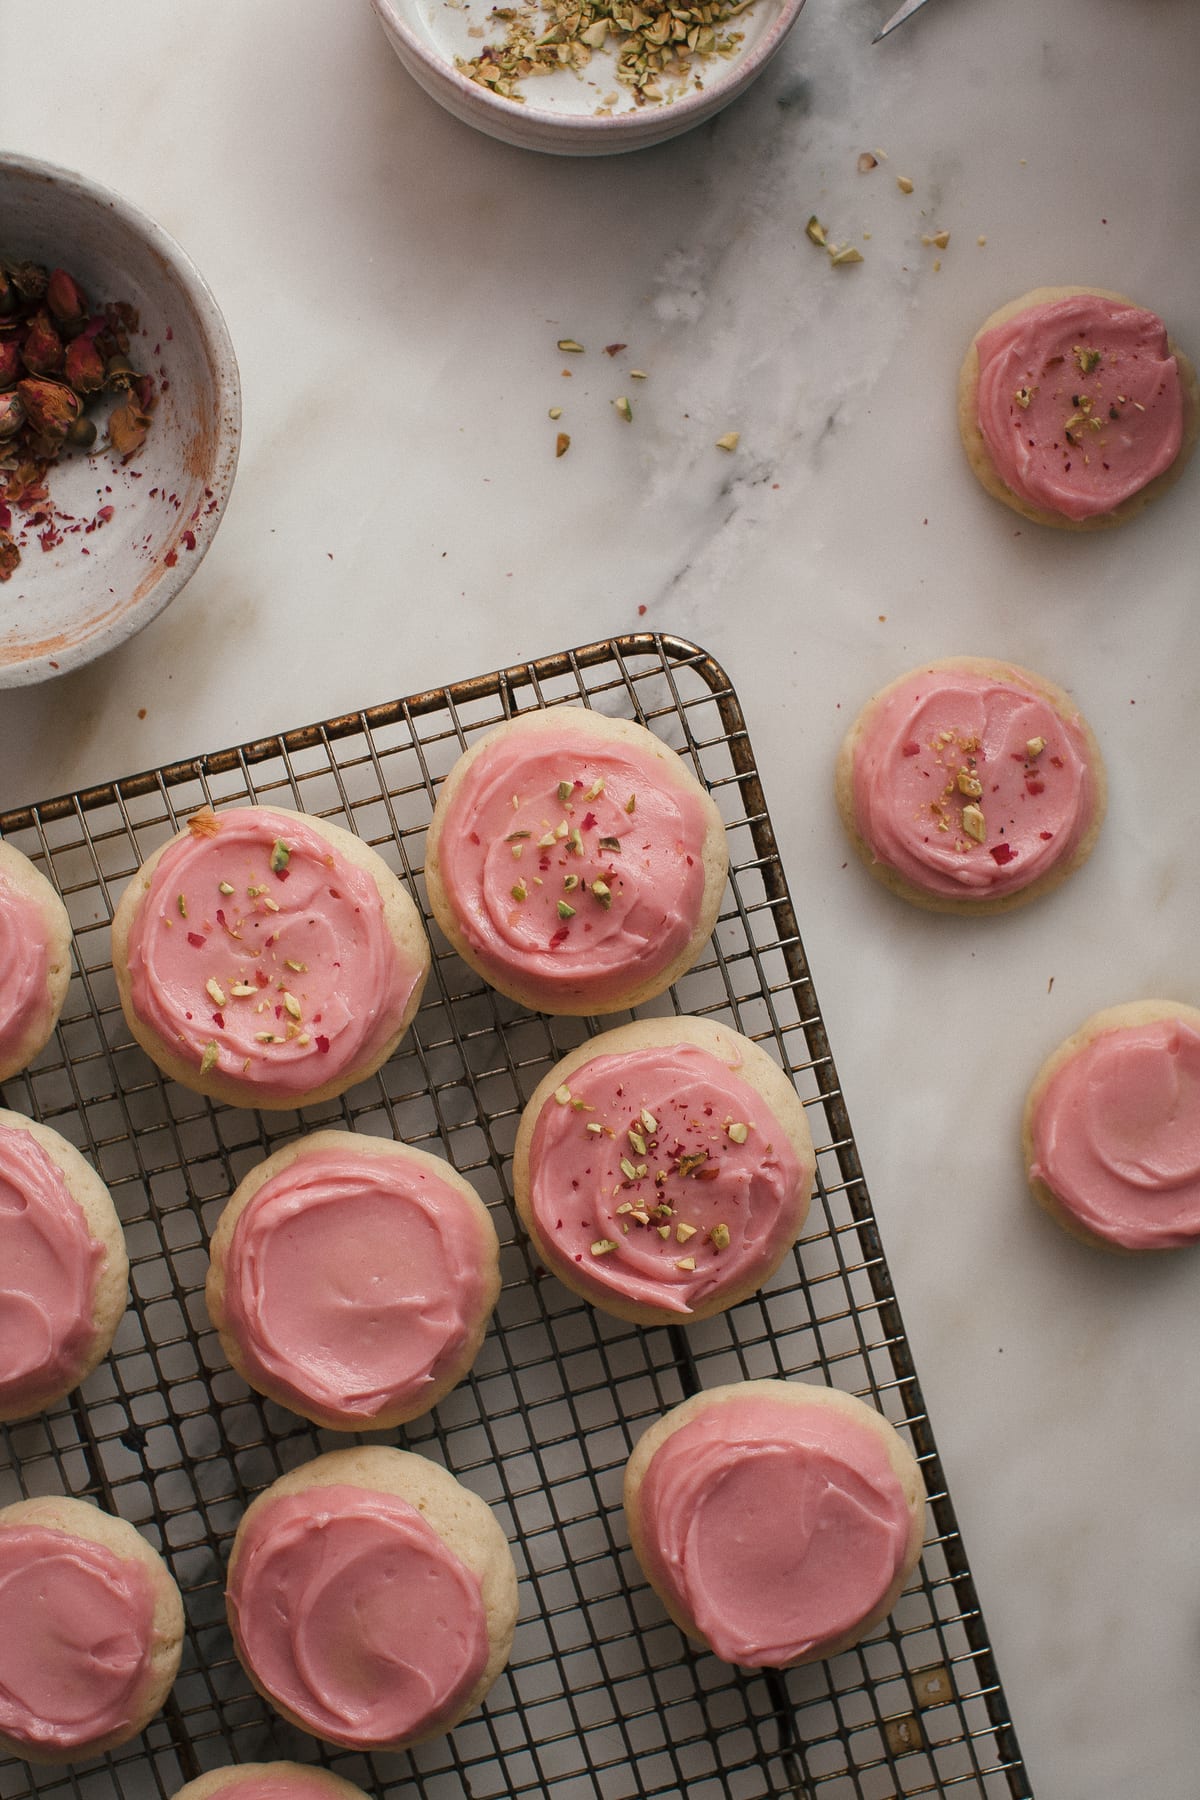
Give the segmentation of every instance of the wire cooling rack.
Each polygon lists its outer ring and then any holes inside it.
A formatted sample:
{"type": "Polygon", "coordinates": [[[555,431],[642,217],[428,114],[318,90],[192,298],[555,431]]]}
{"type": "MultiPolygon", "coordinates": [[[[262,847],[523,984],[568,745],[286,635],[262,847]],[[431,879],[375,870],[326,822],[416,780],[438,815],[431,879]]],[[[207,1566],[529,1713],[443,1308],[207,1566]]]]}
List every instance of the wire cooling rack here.
{"type": "Polygon", "coordinates": [[[58,1034],[30,1071],[4,1086],[4,1103],[54,1126],[88,1155],[108,1183],[126,1229],[132,1299],[111,1354],[78,1393],[37,1420],[0,1430],[0,1502],[59,1491],[91,1499],[134,1522],[163,1552],[185,1596],[187,1628],[181,1672],[168,1705],[139,1740],[89,1764],[53,1771],[0,1761],[0,1800],[67,1794],[75,1800],[155,1800],[204,1770],[236,1760],[316,1759],[378,1794],[483,1800],[535,1795],[571,1800],[687,1795],[689,1800],[890,1800],[921,1794],[1027,1798],[1030,1792],[891,1286],[736,692],[712,657],[679,639],[645,633],[608,641],[1,816],[0,832],[51,876],[72,915],[76,966],[58,1034]],[[814,1209],[796,1254],[756,1298],[698,1327],[642,1330],[598,1314],[543,1273],[514,1223],[508,1174],[520,1109],[550,1065],[597,1025],[530,1015],[485,987],[433,932],[435,976],[410,1036],[378,1076],[302,1116],[218,1108],[162,1078],[129,1038],[109,961],[114,902],[140,863],[200,806],[276,802],[336,821],[374,845],[423,902],[424,839],[437,787],[465,746],[507,715],[570,701],[645,723],[687,759],[719,803],[730,835],[731,879],[709,955],[646,1013],[685,1011],[727,1020],[776,1055],[798,1084],[818,1151],[814,1209]],[[398,1138],[444,1154],[490,1204],[502,1242],[503,1295],[472,1376],[425,1420],[384,1436],[441,1461],[494,1507],[515,1551],[522,1604],[512,1660],[481,1711],[445,1737],[403,1756],[362,1757],[325,1748],[274,1717],[240,1672],[224,1621],[223,1568],[244,1506],[282,1472],[342,1442],[251,1393],[227,1366],[203,1304],[207,1238],[232,1188],[259,1159],[299,1132],[331,1123],[398,1138]],[[871,1400],[912,1443],[932,1500],[924,1559],[887,1623],[839,1658],[783,1675],[738,1671],[688,1646],[643,1581],[627,1544],[620,1504],[623,1467],[633,1442],[658,1414],[698,1388],[758,1376],[828,1381],[871,1400]]]}

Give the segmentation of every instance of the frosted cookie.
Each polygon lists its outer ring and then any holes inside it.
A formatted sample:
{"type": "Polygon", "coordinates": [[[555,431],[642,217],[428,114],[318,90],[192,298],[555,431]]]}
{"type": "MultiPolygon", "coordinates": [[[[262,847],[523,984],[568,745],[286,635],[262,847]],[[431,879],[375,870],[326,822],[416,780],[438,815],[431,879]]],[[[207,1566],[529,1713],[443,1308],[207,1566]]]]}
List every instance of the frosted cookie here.
{"type": "Polygon", "coordinates": [[[875,1409],[838,1390],[772,1379],[725,1386],[695,1395],[658,1420],[640,1439],[627,1465],[623,1495],[631,1543],[643,1572],[677,1626],[725,1661],[748,1667],[784,1668],[837,1655],[857,1642],[890,1612],[920,1557],[926,1492],[916,1461],[893,1427],[875,1409]]]}
{"type": "Polygon", "coordinates": [[[1084,862],[1093,847],[1105,811],[1107,788],[1103,762],[1092,732],[1067,693],[1016,665],[981,658],[958,657],[921,666],[884,688],[869,701],[849,731],[839,753],[835,778],[836,803],[849,836],[871,873],[902,898],[932,910],[993,914],[1027,902],[1053,889],[1084,862]]]}
{"type": "Polygon", "coordinates": [[[209,1313],[232,1366],[258,1391],[323,1426],[346,1431],[389,1428],[425,1413],[463,1378],[476,1357],[499,1292],[499,1243],[486,1208],[467,1182],[440,1159],[398,1142],[325,1130],[282,1148],[250,1173],[232,1196],[213,1234],[206,1294],[209,1313]]]}
{"type": "Polygon", "coordinates": [[[66,909],[52,885],[21,852],[0,840],[0,1083],[29,1065],[50,1038],[62,1010],[70,977],[71,928],[66,909]]]}
{"type": "Polygon", "coordinates": [[[53,1497],[22,1501],[0,1510],[0,1748],[33,1763],[68,1763],[98,1755],[138,1734],[163,1704],[174,1681],[182,1649],[183,1611],[179,1592],[163,1560],[131,1524],[84,1501],[53,1497]]]}
{"type": "Polygon", "coordinates": [[[712,1316],[751,1296],[766,1282],[795,1243],[807,1216],[815,1163],[805,1111],[790,1081],[762,1049],[730,1029],[702,1018],[641,1020],[597,1036],[565,1057],[541,1083],[524,1110],[515,1147],[513,1177],[516,1205],[539,1257],[567,1286],[605,1312],[639,1324],[690,1323],[712,1316]]]}
{"type": "Polygon", "coordinates": [[[77,1150],[57,1133],[16,1113],[0,1110],[0,1421],[13,1421],[39,1413],[79,1385],[107,1353],[127,1303],[128,1262],[122,1228],[106,1186],[77,1150]]]}
{"type": "Polygon", "coordinates": [[[1200,419],[1200,394],[1193,365],[1168,339],[1162,320],[1120,295],[1097,289],[1056,287],[1037,289],[993,313],[976,336],[961,367],[958,391],[958,426],[971,468],[987,492],[1032,521],[1076,531],[1114,526],[1130,518],[1177,479],[1194,448],[1200,419]]]}
{"type": "Polygon", "coordinates": [[[408,1452],[377,1446],[331,1452],[283,1476],[254,1501],[237,1529],[225,1593],[235,1649],[255,1687],[288,1721],[317,1737],[362,1752],[400,1749],[444,1733],[479,1704],[509,1659],[517,1610],[516,1574],[505,1536],[488,1506],[438,1465],[408,1452]]]}
{"type": "Polygon", "coordinates": [[[473,746],[451,770],[438,799],[428,838],[426,874],[430,903],[439,924],[460,956],[497,990],[534,1010],[577,1016],[627,1009],[664,991],[696,961],[716,922],[729,861],[725,833],[717,808],[678,755],[640,726],[574,706],[523,715],[498,727],[473,746]]]}
{"type": "Polygon", "coordinates": [[[242,1763],[214,1769],[189,1782],[173,1796],[173,1800],[364,1800],[364,1790],[323,1768],[287,1761],[275,1761],[267,1763],[242,1763]]]}
{"type": "Polygon", "coordinates": [[[1168,1250],[1200,1240],[1200,1011],[1172,1001],[1148,1000],[1119,1005],[1093,1015],[1046,1060],[1033,1081],[1024,1109],[1022,1133],[1027,1175],[1035,1197],[1070,1233],[1086,1243],[1127,1251],[1168,1250]]]}
{"type": "Polygon", "coordinates": [[[231,1105],[272,1109],[295,1108],[339,1095],[377,1070],[396,1049],[420,1003],[431,960],[420,917],[402,884],[377,854],[349,832],[309,816],[259,806],[191,816],[187,828],[148,859],[122,896],[113,924],[113,962],[123,1009],[132,1034],[165,1074],[185,1086],[231,1105]]]}

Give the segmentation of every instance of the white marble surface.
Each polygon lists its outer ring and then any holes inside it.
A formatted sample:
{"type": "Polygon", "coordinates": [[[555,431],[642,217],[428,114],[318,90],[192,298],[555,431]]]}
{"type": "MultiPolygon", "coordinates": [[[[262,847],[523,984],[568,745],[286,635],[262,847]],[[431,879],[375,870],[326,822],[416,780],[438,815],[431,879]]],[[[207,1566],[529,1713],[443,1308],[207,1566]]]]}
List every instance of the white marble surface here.
{"type": "Polygon", "coordinates": [[[631,159],[572,164],[500,147],[438,112],[389,53],[365,0],[212,0],[202,9],[130,0],[44,0],[38,20],[54,45],[54,80],[4,80],[2,145],[82,169],[126,193],[182,241],[219,295],[240,356],[246,408],[241,468],[226,520],[207,559],[172,610],[123,651],[55,685],[0,697],[0,809],[642,623],[695,637],[726,663],[743,697],[884,1238],[1035,1791],[1048,1800],[1194,1800],[1200,1781],[1200,1554],[1197,1549],[1196,1257],[1127,1262],[1084,1251],[1042,1218],[1024,1196],[1015,1133],[1025,1081],[1057,1040],[1099,1005],[1162,992],[1200,1003],[1193,911],[1200,861],[1191,762],[1200,682],[1195,602],[1200,470],[1140,523],[1087,540],[1025,528],[976,488],[957,447],[951,395],[959,354],[982,315],[1030,285],[1075,279],[1129,291],[1165,314],[1180,342],[1200,351],[1197,108],[1200,8],[1174,0],[937,0],[886,45],[869,45],[888,0],[812,0],[780,58],[746,99],[700,132],[631,159]],[[1074,688],[1110,759],[1112,813],[1090,866],[1054,899],[1011,917],[966,924],[910,912],[847,863],[830,796],[830,763],[847,718],[872,689],[921,658],[960,650],[1019,659],[1074,688]],[[811,211],[864,250],[864,265],[833,271],[803,235],[811,211]],[[589,346],[565,380],[554,340],[567,334],[589,346]],[[940,273],[920,237],[950,228],[940,273]],[[555,461],[553,404],[573,445],[555,461]],[[859,175],[857,153],[877,146],[889,160],[859,175]],[[730,429],[743,434],[733,457],[713,446],[730,429]],[[632,426],[610,403],[631,394],[632,426]]]}

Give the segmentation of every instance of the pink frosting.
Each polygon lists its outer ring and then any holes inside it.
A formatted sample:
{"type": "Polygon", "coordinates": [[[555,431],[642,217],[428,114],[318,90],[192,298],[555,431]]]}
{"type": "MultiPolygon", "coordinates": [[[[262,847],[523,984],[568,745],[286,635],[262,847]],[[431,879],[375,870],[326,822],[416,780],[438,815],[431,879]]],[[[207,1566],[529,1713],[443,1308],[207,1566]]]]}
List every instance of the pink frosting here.
{"type": "Polygon", "coordinates": [[[1176,360],[1169,350],[1163,322],[1153,313],[1093,295],[1077,295],[1030,309],[980,335],[977,346],[979,358],[978,419],[989,454],[1002,481],[1018,497],[1033,506],[1078,522],[1111,512],[1172,465],[1182,445],[1183,389],[1176,360]]]}
{"type": "Polygon", "coordinates": [[[0,1410],[13,1417],[37,1408],[50,1393],[74,1386],[95,1342],[95,1303],[97,1280],[104,1257],[103,1247],[92,1238],[83,1212],[71,1194],[64,1174],[29,1133],[16,1127],[0,1126],[0,1410]]]}
{"type": "Polygon", "coordinates": [[[50,958],[43,910],[0,875],[0,1066],[10,1064],[37,1020],[46,1018],[49,1004],[48,985],[50,958]]]}
{"type": "Polygon", "coordinates": [[[488,1626],[479,1582],[412,1505],[395,1496],[339,1483],[271,1499],[245,1524],[226,1597],[239,1654],[258,1683],[313,1734],[344,1746],[369,1750],[432,1732],[460,1708],[483,1674],[488,1658],[488,1626]]]}
{"type": "Polygon", "coordinates": [[[853,771],[854,802],[859,831],[876,859],[928,894],[958,898],[995,899],[1027,887],[1075,852],[1093,820],[1097,794],[1087,741],[1077,715],[1067,721],[1032,689],[996,675],[941,668],[920,670],[894,687],[872,708],[855,751],[853,771]],[[963,827],[964,808],[974,805],[984,816],[982,842],[963,827]],[[977,776],[980,794],[963,792],[977,776]]]}
{"type": "Polygon", "coordinates": [[[473,954],[504,983],[533,981],[552,994],[604,1003],[667,969],[684,951],[698,923],[704,889],[703,849],[708,817],[699,797],[667,781],[655,757],[625,743],[597,740],[564,721],[561,736],[505,734],[469,767],[448,810],[440,842],[441,876],[473,954]],[[563,782],[571,789],[565,802],[558,794],[563,782]]]}
{"type": "Polygon", "coordinates": [[[550,1096],[536,1121],[530,1152],[530,1207],[547,1260],[603,1300],[609,1298],[685,1315],[701,1304],[764,1280],[803,1225],[811,1169],[803,1168],[785,1131],[753,1088],[710,1052],[688,1043],[596,1057],[569,1077],[569,1103],[550,1096]]]}
{"type": "Polygon", "coordinates": [[[38,1525],[16,1524],[0,1528],[0,1732],[35,1752],[62,1753],[134,1727],[151,1668],[155,1594],[143,1566],[87,1539],[38,1525]]]}
{"type": "Polygon", "coordinates": [[[227,1320],[252,1378],[288,1395],[302,1407],[364,1424],[396,1406],[419,1408],[421,1396],[461,1357],[488,1298],[479,1225],[464,1195],[418,1162],[360,1153],[350,1146],[305,1153],[261,1186],[237,1219],[225,1265],[227,1320]]]}
{"type": "Polygon", "coordinates": [[[649,1576],[677,1613],[691,1620],[718,1657],[748,1667],[781,1667],[820,1656],[866,1621],[883,1603],[904,1562],[910,1527],[906,1496],[876,1432],[829,1408],[743,1396],[711,1404],[671,1434],[651,1458],[637,1501],[649,1576]]]}
{"type": "Polygon", "coordinates": [[[212,831],[189,832],[171,843],[158,864],[129,934],[129,970],[133,1011],[183,1060],[246,1085],[248,1096],[285,1101],[367,1065],[395,1034],[422,972],[418,965],[403,962],[387,925],[380,894],[370,875],[347,860],[301,816],[248,807],[220,814],[212,831]]]}
{"type": "Polygon", "coordinates": [[[1200,1239],[1200,1034],[1179,1020],[1164,1019],[1101,1032],[1055,1072],[1036,1106],[1032,1123],[1034,1157],[1030,1172],[1050,1189],[1064,1209],[1095,1235],[1135,1251],[1179,1247],[1200,1239]]]}

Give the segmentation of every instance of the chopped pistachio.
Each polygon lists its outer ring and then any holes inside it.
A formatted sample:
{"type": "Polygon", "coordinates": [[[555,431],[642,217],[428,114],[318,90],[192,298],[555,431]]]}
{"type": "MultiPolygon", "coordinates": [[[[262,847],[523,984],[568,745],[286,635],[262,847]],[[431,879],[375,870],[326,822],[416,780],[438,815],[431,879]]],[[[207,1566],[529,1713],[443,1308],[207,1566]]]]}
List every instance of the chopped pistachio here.
{"type": "Polygon", "coordinates": [[[603,777],[597,777],[585,792],[584,797],[585,801],[593,801],[599,797],[604,791],[605,784],[603,777]]]}
{"type": "Polygon", "coordinates": [[[565,1106],[570,1104],[572,1097],[570,1089],[565,1084],[560,1086],[555,1090],[554,1097],[559,1105],[565,1106]]]}
{"type": "Polygon", "coordinates": [[[981,780],[977,773],[964,765],[957,770],[956,785],[959,792],[968,798],[979,799],[982,795],[983,790],[981,780]]]}
{"type": "Polygon", "coordinates": [[[218,1007],[226,1005],[226,994],[215,978],[210,978],[205,982],[206,992],[218,1007]]]}
{"type": "Polygon", "coordinates": [[[871,152],[863,151],[857,159],[857,168],[859,173],[866,173],[878,166],[878,160],[871,152]]]}
{"type": "Polygon", "coordinates": [[[615,837],[600,837],[598,841],[598,845],[600,849],[614,853],[620,853],[621,849],[621,844],[619,839],[615,837]]]}
{"type": "Polygon", "coordinates": [[[689,1256],[678,1260],[675,1263],[676,1268],[682,1272],[694,1272],[696,1265],[693,1257],[689,1256]]]}
{"type": "Polygon", "coordinates": [[[521,860],[523,853],[523,845],[519,843],[515,843],[510,846],[510,853],[513,860],[521,860]]]}
{"type": "Polygon", "coordinates": [[[579,885],[579,875],[571,873],[565,876],[563,882],[564,890],[569,892],[575,890],[579,885]]]}
{"type": "Polygon", "coordinates": [[[1022,386],[1015,391],[1014,398],[1016,405],[1022,410],[1027,410],[1037,390],[1035,387],[1022,386]]]}
{"type": "Polygon", "coordinates": [[[599,1122],[593,1121],[589,1121],[585,1127],[586,1132],[594,1135],[598,1135],[602,1134],[604,1128],[599,1122]]]}
{"type": "Polygon", "coordinates": [[[636,793],[631,793],[625,805],[624,811],[630,815],[634,814],[636,807],[636,793]]]}
{"type": "Polygon", "coordinates": [[[302,1017],[302,1008],[297,998],[287,990],[282,991],[282,1001],[285,1009],[291,1018],[298,1019],[302,1017]]]}
{"type": "Polygon", "coordinates": [[[633,414],[630,400],[625,396],[620,396],[613,402],[615,409],[625,422],[632,422],[633,414]]]}
{"type": "Polygon", "coordinates": [[[255,1041],[265,1044],[275,1043],[277,1040],[275,1034],[271,1032],[261,1032],[255,1034],[255,1041]]]}
{"type": "Polygon", "coordinates": [[[912,180],[906,176],[897,176],[897,185],[901,192],[905,194],[912,194],[914,190],[914,184],[912,180]]]}
{"type": "Polygon", "coordinates": [[[201,1059],[199,1071],[201,1075],[207,1074],[216,1064],[219,1058],[219,1046],[215,1040],[211,1040],[205,1044],[201,1059]]]}
{"type": "Polygon", "coordinates": [[[259,991],[255,984],[243,982],[232,983],[229,991],[232,997],[239,998],[254,997],[259,991]]]}
{"type": "Polygon", "coordinates": [[[548,414],[549,418],[553,421],[560,419],[563,414],[563,408],[559,407],[550,407],[548,414]]]}
{"type": "Polygon", "coordinates": [[[632,1202],[624,1201],[615,1208],[617,1216],[623,1216],[631,1214],[634,1211],[632,1202]]]}
{"type": "Polygon", "coordinates": [[[557,902],[557,913],[559,918],[564,921],[574,917],[576,909],[575,909],[562,899],[557,902]]]}
{"type": "Polygon", "coordinates": [[[831,249],[830,260],[832,266],[842,266],[862,263],[864,259],[861,253],[857,248],[848,245],[835,249],[831,249]]]}
{"type": "Polygon", "coordinates": [[[262,897],[263,904],[266,909],[273,913],[278,913],[280,910],[279,904],[271,897],[264,893],[262,897]]]}
{"type": "Polygon", "coordinates": [[[710,1240],[718,1251],[722,1251],[728,1248],[731,1240],[728,1226],[720,1222],[709,1234],[710,1240]]]}
{"type": "Polygon", "coordinates": [[[749,1126],[743,1122],[733,1122],[727,1128],[728,1135],[731,1141],[737,1144],[743,1144],[747,1141],[749,1126]]]}
{"type": "Polygon", "coordinates": [[[270,859],[270,867],[273,872],[278,873],[287,868],[290,858],[290,851],[286,843],[282,839],[278,839],[273,843],[270,859]]]}
{"type": "Polygon", "coordinates": [[[1102,360],[1102,355],[1101,351],[1077,345],[1073,347],[1073,355],[1081,371],[1085,375],[1092,373],[1102,360]]]}
{"type": "Polygon", "coordinates": [[[644,1226],[648,1226],[650,1222],[649,1216],[644,1210],[638,1209],[631,1209],[630,1217],[636,1222],[644,1226]]]}
{"type": "Polygon", "coordinates": [[[619,1164],[620,1169],[626,1180],[631,1182],[638,1179],[636,1167],[630,1159],[626,1158],[621,1158],[619,1164]]]}
{"type": "Polygon", "coordinates": [[[181,891],[177,896],[176,904],[178,913],[181,918],[186,919],[188,915],[186,897],[181,891]]]}
{"type": "Polygon", "coordinates": [[[553,834],[556,841],[560,841],[567,838],[569,829],[567,822],[564,818],[555,829],[553,834]]]}
{"type": "Polygon", "coordinates": [[[1026,751],[1029,758],[1034,761],[1045,749],[1047,740],[1041,736],[1036,736],[1026,741],[1026,751]]]}
{"type": "Polygon", "coordinates": [[[548,849],[553,848],[556,842],[555,832],[550,830],[537,840],[537,847],[543,849],[548,849]]]}
{"type": "Polygon", "coordinates": [[[659,1236],[665,1241],[670,1239],[671,1233],[671,1227],[668,1225],[662,1225],[656,1228],[659,1236]]]}
{"type": "Polygon", "coordinates": [[[557,347],[560,352],[582,354],[584,349],[583,345],[574,339],[565,338],[557,341],[557,347]]]}
{"type": "Polygon", "coordinates": [[[647,1153],[645,1139],[631,1127],[627,1132],[630,1145],[636,1155],[643,1158],[647,1153]]]}
{"type": "Polygon", "coordinates": [[[579,827],[575,827],[569,833],[569,847],[571,852],[579,856],[584,855],[584,845],[581,831],[579,827]]]}
{"type": "Polygon", "coordinates": [[[657,1130],[657,1120],[647,1109],[643,1108],[640,1113],[640,1120],[644,1130],[648,1134],[654,1134],[657,1130]]]}
{"type": "Polygon", "coordinates": [[[675,1229],[677,1241],[682,1244],[687,1242],[697,1234],[697,1227],[686,1223],[678,1223],[675,1229]]]}
{"type": "Polygon", "coordinates": [[[573,785],[571,781],[567,780],[561,780],[557,786],[557,797],[560,803],[565,804],[571,799],[573,791],[573,785]]]}
{"type": "Polygon", "coordinates": [[[593,896],[606,911],[611,907],[612,899],[611,891],[607,884],[601,879],[595,879],[591,885],[591,891],[593,896]]]}
{"type": "Polygon", "coordinates": [[[647,373],[639,369],[630,369],[629,374],[631,379],[642,380],[648,379],[647,373]]]}
{"type": "Polygon", "coordinates": [[[285,967],[289,970],[296,973],[303,973],[307,972],[307,964],[293,959],[285,959],[285,967]]]}
{"type": "Polygon", "coordinates": [[[527,829],[518,830],[506,835],[505,842],[512,843],[526,840],[531,837],[532,833],[527,829]]]}
{"type": "Polygon", "coordinates": [[[827,237],[825,228],[815,214],[809,217],[805,227],[805,234],[813,244],[823,248],[827,243],[827,237]]]}
{"type": "Polygon", "coordinates": [[[945,228],[935,233],[932,239],[932,243],[939,248],[943,249],[947,247],[950,240],[951,232],[945,228]]]}
{"type": "Polygon", "coordinates": [[[740,441],[740,432],[732,431],[724,434],[715,441],[715,447],[721,449],[727,453],[731,453],[736,450],[740,441]]]}
{"type": "Polygon", "coordinates": [[[701,1167],[708,1157],[708,1150],[701,1150],[695,1153],[682,1155],[678,1162],[678,1171],[681,1177],[688,1177],[701,1167]]]}
{"type": "Polygon", "coordinates": [[[964,831],[977,842],[982,843],[986,836],[986,824],[982,809],[976,803],[970,803],[963,807],[962,818],[962,823],[964,831]]]}
{"type": "Polygon", "coordinates": [[[225,881],[219,882],[219,891],[222,895],[227,897],[233,895],[235,891],[233,885],[225,881]]]}
{"type": "Polygon", "coordinates": [[[591,1244],[590,1251],[595,1258],[617,1251],[618,1246],[613,1240],[602,1237],[591,1244]]]}

